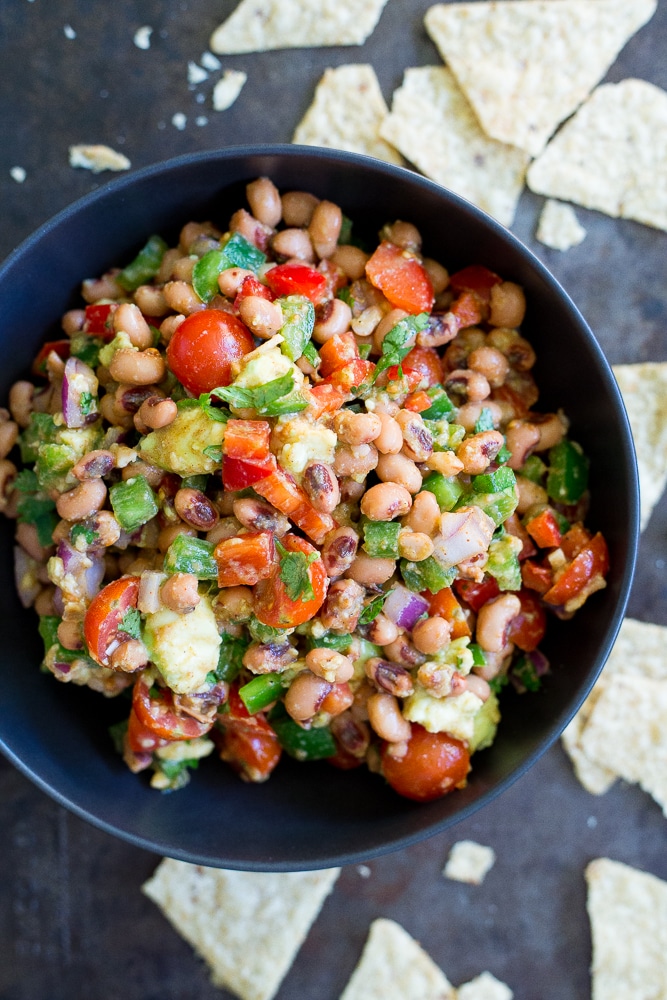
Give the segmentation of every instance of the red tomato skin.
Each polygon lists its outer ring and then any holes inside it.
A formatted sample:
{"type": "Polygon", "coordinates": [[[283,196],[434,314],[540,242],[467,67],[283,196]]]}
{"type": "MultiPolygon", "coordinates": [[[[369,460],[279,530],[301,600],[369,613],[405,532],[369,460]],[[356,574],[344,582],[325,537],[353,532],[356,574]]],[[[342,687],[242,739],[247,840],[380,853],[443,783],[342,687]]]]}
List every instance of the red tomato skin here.
{"type": "Polygon", "coordinates": [[[50,353],[54,351],[61,359],[66,360],[70,355],[71,342],[65,339],[61,340],[45,342],[33,362],[31,368],[32,374],[40,376],[46,376],[46,361],[50,353]]]}
{"type": "Polygon", "coordinates": [[[443,371],[441,359],[434,348],[416,346],[407,354],[402,363],[402,367],[405,372],[418,372],[422,377],[420,388],[428,388],[443,381],[443,371]]]}
{"type": "Polygon", "coordinates": [[[231,491],[244,489],[266,478],[276,467],[275,459],[271,456],[263,461],[247,461],[226,456],[223,458],[222,477],[224,488],[231,491]]]}
{"type": "Polygon", "coordinates": [[[156,749],[166,746],[170,741],[160,738],[150,729],[141,722],[133,708],[131,708],[128,720],[127,743],[130,750],[136,754],[152,753],[156,749]]]}
{"type": "Polygon", "coordinates": [[[598,532],[591,540],[585,548],[581,549],[553,585],[544,595],[544,601],[552,605],[560,606],[575,598],[595,576],[605,577],[609,568],[609,557],[606,542],[603,535],[598,532]]]}
{"type": "MultiPolygon", "coordinates": [[[[127,611],[137,605],[139,582],[139,576],[127,576],[113,581],[103,588],[93,599],[86,612],[83,630],[86,643],[91,656],[100,665],[109,666],[108,647],[118,636],[120,622],[127,611]]],[[[130,638],[126,634],[121,632],[121,637],[130,638]]]]}
{"type": "Polygon", "coordinates": [[[525,652],[531,652],[538,647],[546,632],[546,613],[535,593],[530,590],[522,589],[517,595],[521,603],[521,609],[519,613],[510,623],[507,635],[508,641],[513,643],[525,652]]]}
{"type": "Polygon", "coordinates": [[[456,788],[464,787],[470,767],[470,756],[467,747],[460,741],[444,733],[430,733],[419,724],[413,723],[411,737],[407,745],[407,753],[402,757],[394,757],[389,751],[389,744],[384,744],[382,750],[382,772],[389,785],[399,794],[414,801],[423,802],[431,801],[443,796],[456,788]]]}
{"type": "Polygon", "coordinates": [[[279,762],[281,754],[281,749],[276,735],[261,712],[250,714],[238,693],[238,683],[231,687],[228,703],[229,710],[219,718],[220,729],[216,730],[214,736],[220,751],[220,758],[249,781],[258,782],[266,780],[279,762]]]}
{"type": "Polygon", "coordinates": [[[176,377],[192,395],[198,396],[217,387],[229,385],[232,380],[231,364],[254,349],[254,341],[251,333],[239,318],[221,310],[208,309],[190,314],[177,329],[167,347],[167,358],[169,366],[176,377]]]}
{"type": "Polygon", "coordinates": [[[483,605],[495,597],[500,593],[497,581],[494,577],[488,576],[480,583],[476,583],[462,579],[455,580],[453,586],[457,594],[473,611],[478,612],[483,605]]]}
{"type": "Polygon", "coordinates": [[[138,720],[142,725],[160,739],[170,742],[197,738],[206,734],[213,727],[213,720],[206,723],[177,711],[173,704],[173,692],[168,688],[159,688],[159,697],[151,696],[151,686],[143,673],[138,676],[133,689],[132,706],[138,720]]]}
{"type": "MultiPolygon", "coordinates": [[[[261,581],[254,587],[254,614],[263,624],[278,628],[288,628],[308,621],[315,615],[325,601],[328,579],[322,560],[318,559],[309,566],[309,574],[315,597],[305,601],[291,599],[280,576],[280,566],[277,567],[269,578],[261,581]]],[[[287,533],[281,540],[282,545],[290,552],[302,552],[307,556],[318,551],[314,546],[298,536],[287,533]]]]}
{"type": "Polygon", "coordinates": [[[83,327],[83,332],[95,336],[100,336],[106,340],[110,340],[114,338],[113,319],[113,314],[118,307],[118,303],[110,303],[108,304],[90,304],[85,307],[85,317],[83,327]]]}
{"type": "Polygon", "coordinates": [[[320,303],[326,292],[327,280],[324,274],[305,264],[295,263],[278,265],[266,272],[265,279],[268,286],[277,296],[285,296],[295,294],[303,295],[316,305],[320,303]]]}
{"type": "Polygon", "coordinates": [[[376,249],[366,264],[366,275],[371,284],[380,290],[395,308],[400,308],[411,314],[431,311],[434,303],[433,289],[429,276],[419,260],[391,242],[383,241],[376,249]]]}
{"type": "Polygon", "coordinates": [[[497,284],[502,283],[502,278],[487,268],[481,265],[470,265],[450,276],[450,287],[456,294],[466,291],[472,292],[486,303],[490,301],[492,287],[497,284]]]}

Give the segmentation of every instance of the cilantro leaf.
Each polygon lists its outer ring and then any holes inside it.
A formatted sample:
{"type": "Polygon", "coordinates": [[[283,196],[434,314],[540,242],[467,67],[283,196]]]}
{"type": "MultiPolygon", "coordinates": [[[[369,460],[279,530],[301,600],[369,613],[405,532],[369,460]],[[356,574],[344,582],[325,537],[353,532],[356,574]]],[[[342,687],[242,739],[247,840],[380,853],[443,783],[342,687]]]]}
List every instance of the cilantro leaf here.
{"type": "Polygon", "coordinates": [[[137,608],[129,608],[125,613],[119,624],[118,629],[135,639],[140,639],[141,635],[141,614],[137,608]]]}
{"type": "Polygon", "coordinates": [[[475,424],[474,429],[474,433],[477,433],[494,430],[494,424],[492,412],[488,407],[483,407],[475,424]]]}
{"type": "Polygon", "coordinates": [[[370,624],[380,613],[387,598],[392,591],[391,590],[375,597],[365,607],[358,621],[360,625],[370,624]]]}
{"type": "Polygon", "coordinates": [[[79,403],[80,408],[83,415],[86,416],[90,415],[96,407],[96,398],[89,392],[82,392],[80,396],[79,403]]]}
{"type": "Polygon", "coordinates": [[[72,543],[76,548],[76,543],[79,538],[84,538],[86,545],[92,545],[98,539],[98,534],[94,529],[87,527],[81,523],[77,523],[70,529],[70,538],[72,543]]]}
{"type": "Polygon", "coordinates": [[[357,387],[353,387],[353,391],[359,394],[368,390],[375,382],[380,374],[394,366],[399,366],[399,378],[403,375],[400,365],[413,348],[413,340],[418,333],[426,328],[428,324],[428,313],[407,316],[398,322],[387,334],[382,343],[382,355],[375,368],[369,382],[357,387]]]}
{"type": "Polygon", "coordinates": [[[216,463],[220,463],[222,460],[222,446],[218,445],[211,445],[202,449],[202,453],[216,463]]]}
{"type": "Polygon", "coordinates": [[[237,408],[253,408],[259,415],[268,416],[276,416],[282,413],[294,412],[307,408],[308,402],[295,390],[292,372],[290,371],[260,387],[249,388],[232,385],[213,389],[210,395],[222,400],[237,408]]]}
{"type": "Polygon", "coordinates": [[[37,476],[33,470],[24,469],[19,472],[14,483],[16,489],[21,495],[17,505],[17,520],[22,523],[33,523],[36,529],[40,545],[47,547],[51,545],[53,540],[52,534],[58,519],[55,510],[55,502],[41,492],[37,476]]]}
{"type": "Polygon", "coordinates": [[[293,602],[298,600],[305,601],[312,600],[315,596],[308,569],[311,564],[320,558],[319,553],[315,552],[307,556],[302,552],[289,552],[276,538],[276,545],[280,558],[280,576],[289,597],[293,602]]]}

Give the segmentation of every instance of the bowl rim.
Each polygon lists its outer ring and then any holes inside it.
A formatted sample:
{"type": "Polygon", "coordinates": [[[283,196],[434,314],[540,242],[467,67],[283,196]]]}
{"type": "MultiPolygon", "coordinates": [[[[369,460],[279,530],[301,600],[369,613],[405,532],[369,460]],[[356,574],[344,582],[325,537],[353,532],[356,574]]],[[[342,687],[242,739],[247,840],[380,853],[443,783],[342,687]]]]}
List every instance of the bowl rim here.
{"type": "MultiPolygon", "coordinates": [[[[458,823],[489,803],[523,776],[552,745],[575,715],[597,679],[610,653],[624,617],[636,564],[639,535],[639,492],[636,456],[627,412],[611,367],[590,327],[566,290],[536,255],[513,233],[496,220],[458,194],[406,167],[395,165],[361,154],[327,148],[286,144],[241,144],[224,148],[183,154],[153,163],[113,178],[67,205],[29,234],[0,264],[0,284],[46,236],[81,211],[122,193],[149,179],[157,180],[175,170],[212,162],[224,162],[241,158],[292,158],[296,161],[307,158],[369,169],[418,187],[456,205],[513,247],[539,279],[557,293],[577,329],[586,339],[588,348],[596,357],[599,373],[618,414],[623,464],[628,471],[629,487],[626,561],[619,583],[617,603],[591,670],[576,699],[553,720],[548,732],[535,748],[507,776],[457,812],[410,834],[388,838],[381,849],[374,847],[341,853],[316,862],[304,861],[299,871],[363,862],[412,845],[458,823]]],[[[47,795],[93,826],[143,849],[193,863],[243,870],[266,871],[296,871],[294,863],[272,860],[249,863],[198,854],[124,829],[95,814],[74,798],[51,784],[13,750],[0,731],[0,750],[9,761],[47,795]]]]}

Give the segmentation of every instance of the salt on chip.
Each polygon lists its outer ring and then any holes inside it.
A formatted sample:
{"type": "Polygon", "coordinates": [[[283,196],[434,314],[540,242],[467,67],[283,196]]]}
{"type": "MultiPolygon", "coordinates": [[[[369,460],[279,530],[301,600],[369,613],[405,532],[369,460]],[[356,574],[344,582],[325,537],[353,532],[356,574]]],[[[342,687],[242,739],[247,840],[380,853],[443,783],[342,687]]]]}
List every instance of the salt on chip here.
{"type": "Polygon", "coordinates": [[[456,992],[444,974],[417,942],[396,922],[381,917],[372,922],[362,956],[339,1000],[386,1000],[391,997],[399,997],[403,1000],[455,1000],[456,992]]]}
{"type": "Polygon", "coordinates": [[[630,423],[636,451],[640,490],[640,509],[641,529],[645,527],[656,504],[661,498],[667,482],[667,362],[646,362],[633,364],[613,366],[613,372],[619,385],[630,423]]]}
{"type": "Polygon", "coordinates": [[[457,1000],[513,1000],[514,993],[507,985],[488,972],[483,972],[472,980],[457,989],[457,1000]]]}
{"type": "Polygon", "coordinates": [[[563,203],[552,199],[547,199],[541,212],[536,233],[536,238],[545,245],[553,249],[564,251],[578,245],[585,239],[586,230],[579,222],[572,206],[563,203]]]}
{"type": "Polygon", "coordinates": [[[667,231],[667,92],[643,80],[627,79],[616,84],[604,84],[597,89],[530,167],[527,177],[529,187],[535,192],[571,201],[616,217],[631,219],[667,231]]]}
{"type": "Polygon", "coordinates": [[[121,171],[130,169],[131,163],[129,159],[106,145],[98,144],[87,145],[82,144],[69,146],[69,162],[72,167],[77,167],[91,170],[94,174],[107,170],[114,171],[121,171]]]}
{"type": "Polygon", "coordinates": [[[427,11],[425,22],[427,30],[470,101],[486,133],[499,141],[517,146],[534,156],[540,153],[559,124],[574,112],[605,74],[626,42],[655,12],[658,0],[594,0],[502,0],[498,2],[438,4],[427,11]]]}
{"type": "Polygon", "coordinates": [[[617,778],[617,774],[604,764],[591,760],[582,749],[581,740],[593,708],[609,678],[616,673],[667,681],[667,627],[625,617],[606,664],[593,689],[575,717],[562,734],[563,745],[571,760],[578,778],[583,786],[593,794],[599,795],[607,791],[617,778]]]}
{"type": "Polygon", "coordinates": [[[402,159],[396,150],[380,137],[379,128],[388,112],[373,66],[365,64],[350,64],[327,69],[317,86],[313,101],[294,133],[293,142],[308,145],[328,147],[366,154],[391,163],[402,164],[402,159]]]}
{"type": "Polygon", "coordinates": [[[495,853],[492,848],[469,840],[465,840],[454,843],[443,871],[444,876],[453,880],[477,885],[481,884],[495,862],[495,853]]]}
{"type": "Polygon", "coordinates": [[[165,858],[142,888],[143,892],[156,903],[177,931],[210,966],[213,984],[229,990],[245,1000],[270,1000],[277,991],[340,872],[339,868],[310,872],[272,873],[247,873],[203,867],[165,858]]]}
{"type": "Polygon", "coordinates": [[[642,789],[652,795],[667,816],[667,728],[664,723],[667,716],[667,680],[640,679],[629,674],[612,674],[605,683],[593,707],[581,737],[581,748],[590,759],[609,768],[626,781],[639,784],[642,789]]]}
{"type": "Polygon", "coordinates": [[[260,52],[277,49],[324,46],[361,45],[374,30],[387,0],[242,0],[231,15],[214,32],[209,42],[213,53],[224,54],[260,52]]]}
{"type": "Polygon", "coordinates": [[[380,128],[380,134],[393,145],[425,175],[472,202],[507,226],[511,226],[522,189],[529,158],[524,152],[491,139],[483,132],[471,107],[450,71],[446,67],[428,66],[406,69],[401,87],[394,92],[391,112],[380,128]]]}
{"type": "Polygon", "coordinates": [[[667,883],[651,874],[606,858],[597,858],[587,866],[586,875],[588,890],[587,907],[591,926],[592,946],[592,1000],[662,1000],[667,994],[667,883]]]}

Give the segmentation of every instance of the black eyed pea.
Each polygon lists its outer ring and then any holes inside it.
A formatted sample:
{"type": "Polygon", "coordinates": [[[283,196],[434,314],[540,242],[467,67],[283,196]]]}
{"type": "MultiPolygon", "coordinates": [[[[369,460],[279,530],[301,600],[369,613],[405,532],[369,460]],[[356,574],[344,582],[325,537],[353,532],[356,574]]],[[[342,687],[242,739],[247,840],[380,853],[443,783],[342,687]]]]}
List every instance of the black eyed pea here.
{"type": "Polygon", "coordinates": [[[370,657],[364,665],[366,675],[379,689],[397,697],[406,697],[413,693],[414,687],[413,679],[408,670],[396,663],[377,657],[370,657]]]}
{"type": "Polygon", "coordinates": [[[453,370],[445,379],[444,386],[449,395],[459,402],[473,402],[486,399],[490,395],[491,387],[485,375],[478,371],[462,368],[453,370]]]}
{"type": "Polygon", "coordinates": [[[386,484],[395,484],[404,488],[411,494],[417,494],[422,489],[422,476],[413,460],[402,454],[381,455],[376,468],[378,477],[386,484]]]}
{"type": "Polygon", "coordinates": [[[285,695],[284,702],[285,708],[290,716],[296,721],[304,722],[312,718],[319,710],[323,702],[332,689],[332,684],[308,670],[303,670],[292,682],[285,695]]]}
{"type": "Polygon", "coordinates": [[[449,285],[449,274],[446,268],[436,261],[430,258],[423,258],[423,265],[431,281],[434,293],[436,296],[441,294],[449,285]]]}
{"type": "Polygon", "coordinates": [[[329,588],[326,600],[320,615],[321,622],[325,629],[330,630],[343,634],[351,634],[356,629],[358,621],[364,607],[365,589],[353,579],[338,579],[329,588]]]}
{"type": "Polygon", "coordinates": [[[372,443],[354,446],[348,445],[339,445],[336,449],[333,465],[334,470],[338,476],[349,477],[363,477],[377,467],[379,458],[377,449],[372,443]]]}
{"type": "Polygon", "coordinates": [[[163,294],[165,300],[168,306],[176,312],[181,313],[186,316],[203,309],[207,306],[199,297],[189,282],[182,280],[172,280],[164,285],[163,294]]]}
{"type": "Polygon", "coordinates": [[[308,232],[315,252],[320,259],[329,258],[336,248],[342,225],[342,212],[339,206],[332,202],[324,200],[318,203],[313,212],[308,228],[308,232]]]}
{"type": "Polygon", "coordinates": [[[438,472],[445,476],[449,477],[459,474],[463,469],[463,463],[452,451],[445,451],[443,452],[433,452],[425,462],[427,469],[438,472]]]}
{"type": "Polygon", "coordinates": [[[403,249],[412,251],[418,253],[422,245],[422,238],[418,229],[412,223],[397,219],[394,223],[384,225],[380,234],[382,240],[387,240],[403,249]]]}
{"type": "Polygon", "coordinates": [[[383,482],[372,487],[365,493],[361,501],[361,510],[364,515],[372,520],[381,521],[387,521],[407,514],[412,505],[412,496],[407,488],[394,482],[383,482]]]}
{"type": "Polygon", "coordinates": [[[133,346],[143,350],[153,345],[153,334],[140,309],[134,303],[121,303],[113,314],[113,328],[116,333],[123,332],[127,335],[133,346]]]}
{"type": "Polygon", "coordinates": [[[369,641],[378,646],[384,646],[396,640],[399,634],[399,628],[388,617],[380,612],[370,624],[366,628],[365,634],[369,641]]]}
{"type": "Polygon", "coordinates": [[[536,425],[539,433],[539,440],[535,447],[535,451],[543,451],[552,448],[562,440],[568,429],[568,419],[559,413],[554,413],[550,414],[534,414],[531,421],[536,425]]]}
{"type": "Polygon", "coordinates": [[[286,226],[297,227],[309,226],[313,213],[319,201],[317,197],[309,192],[296,190],[284,193],[281,198],[283,219],[286,226]]]}
{"type": "Polygon", "coordinates": [[[209,498],[201,491],[190,487],[186,487],[178,490],[174,498],[174,505],[176,512],[183,521],[198,530],[209,531],[218,523],[219,515],[217,509],[209,498]]]}
{"type": "Polygon", "coordinates": [[[368,444],[376,440],[382,431],[382,423],[379,416],[373,413],[358,413],[348,410],[341,410],[334,416],[333,428],[339,439],[352,446],[368,444]]]}
{"type": "Polygon", "coordinates": [[[20,427],[25,428],[29,425],[31,413],[33,408],[34,386],[31,382],[24,380],[14,382],[9,391],[9,409],[14,420],[20,427]]]}
{"type": "Polygon", "coordinates": [[[158,536],[157,545],[159,551],[165,553],[177,537],[182,534],[192,537],[196,536],[197,532],[194,528],[184,522],[179,520],[178,522],[168,525],[161,529],[158,536]]]}
{"type": "Polygon", "coordinates": [[[415,462],[425,462],[433,452],[433,438],[431,433],[424,423],[423,419],[420,414],[402,409],[396,416],[396,420],[401,428],[404,443],[402,452],[415,462]]]}
{"type": "Polygon", "coordinates": [[[492,326],[513,328],[520,326],[524,319],[526,308],[526,300],[522,287],[512,282],[506,281],[495,285],[491,289],[489,322],[492,326]]]}
{"type": "Polygon", "coordinates": [[[372,728],[380,738],[392,743],[397,743],[409,740],[411,735],[411,725],[401,714],[399,703],[395,696],[385,692],[374,692],[368,699],[367,706],[369,722],[372,728]]]}
{"type": "Polygon", "coordinates": [[[172,399],[159,396],[151,396],[141,404],[138,413],[139,417],[147,427],[154,430],[170,425],[175,419],[178,411],[176,404],[172,399]]]}
{"type": "Polygon", "coordinates": [[[0,421],[0,459],[4,459],[9,453],[16,443],[18,439],[19,430],[18,425],[15,421],[9,419],[9,413],[4,409],[3,414],[4,419],[0,421]]]}
{"type": "Polygon", "coordinates": [[[239,306],[239,313],[242,320],[254,335],[262,339],[270,339],[284,324],[284,317],[280,305],[260,296],[250,295],[243,298],[239,306]]]}
{"type": "MultiPolygon", "coordinates": [[[[381,352],[384,339],[389,332],[397,325],[399,321],[405,318],[408,314],[406,311],[399,308],[395,308],[384,314],[376,326],[373,332],[373,339],[376,350],[381,352]]],[[[409,340],[406,344],[411,344],[409,340]]]]}
{"type": "Polygon", "coordinates": [[[318,343],[323,344],[336,335],[349,331],[352,318],[352,311],[349,305],[341,299],[334,298],[328,300],[316,309],[316,319],[313,331],[313,339],[318,343]]]}
{"type": "Polygon", "coordinates": [[[380,433],[373,443],[381,454],[398,454],[403,447],[403,434],[400,426],[393,415],[380,411],[376,413],[382,425],[380,433]]]}
{"type": "Polygon", "coordinates": [[[493,421],[494,427],[498,428],[502,418],[502,409],[494,400],[484,399],[486,400],[464,403],[458,410],[456,422],[465,428],[466,432],[472,432],[480,416],[483,409],[487,409],[489,412],[493,421]]]}
{"type": "Polygon", "coordinates": [[[305,660],[306,665],[312,673],[332,684],[344,683],[350,680],[354,674],[354,666],[350,658],[334,650],[322,647],[311,650],[307,654],[305,660]]]}
{"type": "Polygon", "coordinates": [[[80,621],[72,620],[62,620],[59,624],[57,630],[57,634],[59,642],[65,649],[72,650],[83,649],[83,640],[80,621]]]}
{"type": "Polygon", "coordinates": [[[328,576],[333,579],[339,577],[350,568],[357,552],[359,540],[357,533],[350,527],[343,526],[335,529],[326,536],[321,552],[321,557],[328,576]]]}
{"type": "Polygon", "coordinates": [[[491,388],[497,388],[503,384],[510,370],[509,362],[503,353],[495,347],[488,345],[484,345],[470,352],[468,359],[468,368],[482,374],[487,380],[491,388]]]}
{"type": "Polygon", "coordinates": [[[90,479],[82,482],[71,490],[59,496],[56,502],[56,507],[58,514],[63,520],[72,521],[81,521],[97,512],[104,504],[107,494],[107,487],[101,479],[90,479]]]}
{"type": "Polygon", "coordinates": [[[431,538],[428,534],[421,532],[417,532],[403,528],[400,533],[398,539],[398,546],[399,556],[412,562],[420,562],[432,555],[434,549],[434,545],[431,538]]]}
{"type": "Polygon", "coordinates": [[[311,502],[316,509],[325,513],[330,513],[340,504],[340,489],[337,477],[331,466],[323,462],[311,461],[306,466],[303,472],[302,485],[311,502]]]}
{"type": "Polygon", "coordinates": [[[282,205],[279,191],[273,182],[267,177],[260,177],[246,185],[246,196],[253,216],[265,225],[275,229],[282,217],[282,205]]]}
{"type": "Polygon", "coordinates": [[[548,503],[548,496],[546,491],[542,486],[523,476],[517,474],[516,479],[516,485],[518,496],[518,502],[516,510],[517,514],[521,515],[527,512],[529,508],[535,505],[548,503]]]}
{"type": "Polygon", "coordinates": [[[241,525],[253,531],[269,531],[280,538],[289,531],[290,525],[288,519],[269,503],[259,499],[248,497],[233,500],[232,509],[234,516],[241,525]]]}
{"type": "Polygon", "coordinates": [[[76,478],[81,481],[92,479],[98,479],[107,476],[115,466],[115,458],[112,452],[105,449],[98,449],[87,453],[75,463],[71,471],[76,478]]]}
{"type": "Polygon", "coordinates": [[[355,281],[364,277],[366,263],[370,256],[359,248],[347,244],[343,245],[339,244],[331,255],[330,259],[336,266],[342,270],[348,281],[355,281]]]}
{"type": "Polygon", "coordinates": [[[429,655],[435,654],[445,647],[450,640],[452,629],[450,623],[440,616],[433,616],[417,622],[412,631],[412,640],[415,647],[422,653],[429,655]]]}
{"type": "Polygon", "coordinates": [[[495,653],[501,652],[506,644],[507,630],[511,622],[521,612],[521,603],[518,597],[512,593],[503,593],[498,597],[488,602],[479,609],[476,626],[476,640],[482,649],[495,653]]]}
{"type": "Polygon", "coordinates": [[[425,662],[426,658],[404,634],[400,634],[394,642],[389,644],[384,647],[384,652],[387,658],[392,662],[399,664],[407,669],[420,665],[425,662]]]}
{"type": "Polygon", "coordinates": [[[121,348],[114,355],[109,366],[110,373],[115,381],[132,385],[148,385],[159,383],[164,377],[166,373],[165,361],[157,350],[152,348],[142,351],[137,351],[127,348],[121,348]]]}
{"type": "Polygon", "coordinates": [[[177,573],[167,578],[160,590],[160,597],[163,605],[175,612],[181,614],[191,613],[196,608],[200,601],[200,596],[198,592],[198,578],[192,574],[186,573],[177,573]]]}
{"type": "Polygon", "coordinates": [[[372,557],[360,551],[346,573],[346,578],[366,587],[371,587],[380,585],[388,581],[394,574],[396,567],[395,560],[388,558],[372,557]]]}
{"type": "Polygon", "coordinates": [[[73,309],[66,312],[61,319],[61,327],[63,331],[67,336],[72,337],[82,330],[85,320],[85,310],[81,309],[73,309]]]}
{"type": "Polygon", "coordinates": [[[534,423],[520,419],[512,419],[506,427],[506,443],[511,455],[507,463],[511,469],[517,470],[521,468],[528,457],[540,441],[540,433],[538,428],[534,423]]]}
{"type": "Polygon", "coordinates": [[[463,464],[463,473],[470,475],[477,475],[483,473],[498,454],[504,443],[504,436],[498,431],[484,431],[464,440],[457,449],[456,455],[463,464]]]}
{"type": "Polygon", "coordinates": [[[162,289],[151,285],[142,285],[137,288],[133,294],[134,302],[143,315],[155,317],[161,317],[166,315],[170,311],[170,307],[166,300],[162,289]]]}
{"type": "Polygon", "coordinates": [[[147,665],[149,657],[146,648],[141,641],[131,638],[120,644],[113,652],[110,657],[109,662],[111,669],[129,673],[133,673],[144,668],[147,665]]]}
{"type": "Polygon", "coordinates": [[[532,346],[518,331],[507,324],[490,331],[487,338],[486,343],[500,350],[507,358],[512,368],[518,371],[529,371],[536,362],[536,355],[532,346]]]}
{"type": "Polygon", "coordinates": [[[429,536],[434,535],[439,526],[441,511],[434,494],[426,489],[414,495],[412,508],[404,518],[402,522],[405,528],[409,528],[415,533],[423,533],[429,536]]]}
{"type": "Polygon", "coordinates": [[[279,259],[294,260],[310,263],[315,262],[315,252],[307,230],[299,228],[288,228],[276,233],[271,242],[272,249],[279,259]]]}
{"type": "Polygon", "coordinates": [[[246,277],[253,276],[253,271],[239,267],[224,269],[218,276],[218,286],[222,294],[229,298],[233,299],[240,289],[246,277]]]}

